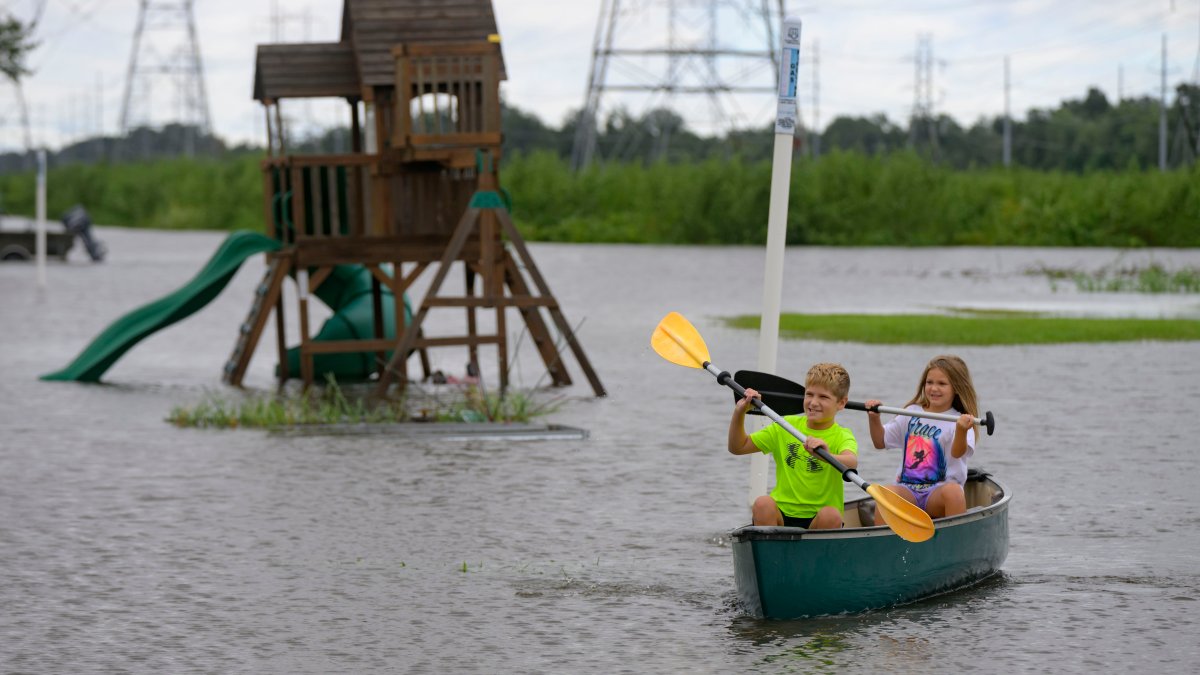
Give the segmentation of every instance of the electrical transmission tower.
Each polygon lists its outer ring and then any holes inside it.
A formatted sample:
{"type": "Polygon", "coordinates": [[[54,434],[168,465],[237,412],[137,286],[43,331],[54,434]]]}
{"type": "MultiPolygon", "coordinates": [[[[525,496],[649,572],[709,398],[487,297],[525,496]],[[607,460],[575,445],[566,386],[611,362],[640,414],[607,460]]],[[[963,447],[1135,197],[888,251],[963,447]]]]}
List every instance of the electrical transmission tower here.
{"type": "Polygon", "coordinates": [[[916,51],[914,55],[915,76],[914,85],[914,100],[909,131],[909,146],[916,146],[923,126],[928,137],[932,153],[936,156],[938,148],[938,134],[934,106],[933,72],[934,60],[931,33],[918,34],[916,51]]]}
{"type": "Polygon", "coordinates": [[[595,34],[584,105],[578,117],[571,164],[576,169],[587,166],[599,155],[614,158],[627,157],[636,147],[651,147],[653,157],[665,157],[672,133],[679,130],[680,120],[698,131],[732,130],[749,125],[769,125],[775,105],[777,37],[784,13],[784,0],[602,0],[595,34]],[[740,109],[747,100],[739,95],[759,93],[761,114],[748,115],[740,109]],[[598,123],[609,127],[609,147],[597,148],[598,123]],[[677,106],[676,97],[705,98],[708,105],[677,106]],[[708,119],[695,117],[706,106],[708,119]]]}
{"type": "Polygon", "coordinates": [[[172,120],[206,135],[211,133],[210,113],[204,81],[201,54],[193,13],[193,0],[139,0],[139,12],[127,74],[120,118],[120,130],[125,135],[138,126],[148,126],[172,120]],[[173,97],[163,96],[159,85],[173,85],[173,97]]]}

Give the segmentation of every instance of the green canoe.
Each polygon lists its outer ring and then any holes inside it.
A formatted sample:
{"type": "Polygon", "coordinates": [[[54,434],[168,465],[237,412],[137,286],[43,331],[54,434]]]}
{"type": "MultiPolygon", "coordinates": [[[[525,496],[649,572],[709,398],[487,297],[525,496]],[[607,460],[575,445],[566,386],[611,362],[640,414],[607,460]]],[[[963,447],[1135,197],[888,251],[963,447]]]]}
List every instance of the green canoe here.
{"type": "Polygon", "coordinates": [[[935,520],[936,534],[924,543],[908,543],[883,526],[861,527],[861,523],[873,523],[874,500],[867,496],[846,502],[843,530],[810,531],[801,528],[744,526],[731,533],[737,591],[743,607],[756,617],[787,619],[855,612],[900,605],[970,585],[996,573],[1008,554],[1008,508],[1011,495],[1005,487],[985,473],[972,472],[966,485],[968,511],[959,515],[935,520]]]}

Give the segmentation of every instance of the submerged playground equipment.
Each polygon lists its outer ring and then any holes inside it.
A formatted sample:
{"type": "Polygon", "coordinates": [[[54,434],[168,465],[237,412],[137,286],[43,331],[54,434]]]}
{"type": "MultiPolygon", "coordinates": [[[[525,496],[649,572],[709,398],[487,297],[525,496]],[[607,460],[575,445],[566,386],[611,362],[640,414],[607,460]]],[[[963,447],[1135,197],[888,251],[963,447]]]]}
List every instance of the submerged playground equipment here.
{"type": "MultiPolygon", "coordinates": [[[[279,251],[282,247],[278,241],[255,232],[239,231],[229,235],[202,269],[190,280],[174,292],[125,314],[106,328],[67,367],[42,376],[42,380],[67,380],[95,382],[126,352],[144,338],[191,315],[206,305],[218,295],[245,261],[259,254],[279,251]]],[[[365,309],[371,299],[370,273],[361,266],[343,265],[334,269],[314,292],[333,312],[313,340],[321,341],[368,336],[373,329],[374,315],[365,309]]],[[[333,374],[340,382],[368,379],[374,370],[367,354],[330,354],[317,356],[313,367],[318,375],[333,374]]],[[[384,328],[387,335],[395,336],[395,322],[390,290],[384,290],[384,328]]],[[[299,349],[294,347],[286,351],[287,365],[290,373],[298,373],[299,349]]],[[[256,289],[256,304],[268,289],[264,280],[256,289]]],[[[406,321],[412,319],[405,301],[406,321]]],[[[237,362],[231,359],[226,368],[230,368],[237,362]]],[[[242,333],[248,328],[244,323],[242,333]]]]}
{"type": "Polygon", "coordinates": [[[430,375],[426,349],[465,348],[469,366],[479,373],[480,346],[495,345],[500,390],[508,386],[508,309],[516,309],[555,387],[572,384],[550,329],[552,325],[574,356],[597,397],[606,393],[510,216],[507,196],[499,187],[499,166],[502,159],[499,84],[506,76],[491,0],[466,0],[433,13],[424,0],[345,0],[339,42],[259,45],[253,93],[266,112],[268,157],[262,163],[266,233],[232,234],[196,278],[172,294],[125,315],[101,334],[71,365],[45,379],[95,380],[138,340],[193,313],[217,295],[244,260],[260,253],[267,256],[267,269],[223,372],[224,381],[239,386],[271,314],[275,317],[280,382],[297,375],[308,385],[328,372],[342,379],[376,378],[380,392],[407,384],[409,357],[419,354],[426,378],[430,375]],[[348,102],[352,150],[344,154],[290,155],[283,120],[283,99],[337,97],[348,102]],[[284,343],[284,283],[295,283],[301,343],[290,351],[284,343]],[[432,311],[461,312],[465,325],[461,333],[429,337],[422,328],[432,311]],[[335,311],[316,336],[309,331],[309,302],[315,295],[335,311]],[[433,274],[424,297],[411,308],[405,294],[426,271],[433,274]],[[443,295],[444,280],[456,268],[464,277],[464,295],[443,295]],[[479,310],[494,312],[495,333],[480,333],[479,310]]]}

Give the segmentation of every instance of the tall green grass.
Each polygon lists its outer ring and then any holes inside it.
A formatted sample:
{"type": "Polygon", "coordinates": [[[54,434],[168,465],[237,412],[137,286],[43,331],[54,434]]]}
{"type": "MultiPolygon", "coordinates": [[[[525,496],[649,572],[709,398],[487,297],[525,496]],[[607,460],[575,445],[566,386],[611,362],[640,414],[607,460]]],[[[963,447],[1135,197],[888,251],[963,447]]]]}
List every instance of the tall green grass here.
{"type": "MultiPolygon", "coordinates": [[[[235,230],[240,229],[263,230],[262,181],[258,156],[240,155],[222,159],[177,159],[125,164],[74,164],[50,170],[47,180],[47,210],[50,218],[56,218],[77,202],[87,209],[93,221],[100,224],[165,229],[235,230]]],[[[0,175],[0,202],[7,213],[30,215],[34,213],[35,176],[31,174],[0,175]]]]}
{"type": "MultiPolygon", "coordinates": [[[[1161,173],[1154,171],[1093,172],[1086,174],[995,168],[960,171],[938,166],[910,153],[871,158],[857,153],[833,153],[814,161],[797,161],[792,172],[787,238],[789,244],[910,246],[941,245],[1088,246],[1200,246],[1200,168],[1161,173]]],[[[708,244],[764,244],[770,173],[770,164],[712,160],[688,165],[605,165],[573,175],[562,161],[549,154],[536,154],[509,162],[501,176],[515,199],[514,215],[531,238],[567,241],[618,241],[708,244]]]]}
{"type": "MultiPolygon", "coordinates": [[[[999,168],[954,170],[906,153],[878,156],[836,151],[817,160],[798,159],[792,169],[787,238],[789,244],[910,246],[963,245],[1163,247],[1200,247],[1200,166],[1163,173],[1133,169],[1080,174],[999,168]]],[[[765,241],[771,167],[769,162],[713,159],[689,164],[608,164],[573,173],[564,160],[550,152],[506,155],[501,167],[501,182],[514,196],[514,218],[529,240],[694,244],[760,244],[765,241]]],[[[138,227],[220,229],[263,229],[259,157],[242,155],[219,160],[172,160],[141,164],[69,166],[52,170],[49,177],[49,211],[55,215],[81,202],[99,223],[138,227]]],[[[32,214],[35,179],[26,174],[0,176],[0,197],[6,212],[32,214]]]]}

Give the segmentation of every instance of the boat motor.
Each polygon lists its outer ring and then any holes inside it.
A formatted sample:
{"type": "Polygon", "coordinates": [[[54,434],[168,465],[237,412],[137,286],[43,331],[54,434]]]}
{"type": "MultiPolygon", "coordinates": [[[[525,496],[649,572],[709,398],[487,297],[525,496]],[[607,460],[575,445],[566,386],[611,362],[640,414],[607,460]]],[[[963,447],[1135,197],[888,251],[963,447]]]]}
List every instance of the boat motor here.
{"type": "Polygon", "coordinates": [[[92,223],[85,209],[81,205],[76,204],[62,216],[61,220],[68,232],[77,236],[82,240],[87,251],[92,260],[98,262],[104,259],[107,249],[103,243],[93,237],[91,231],[92,223]]]}

